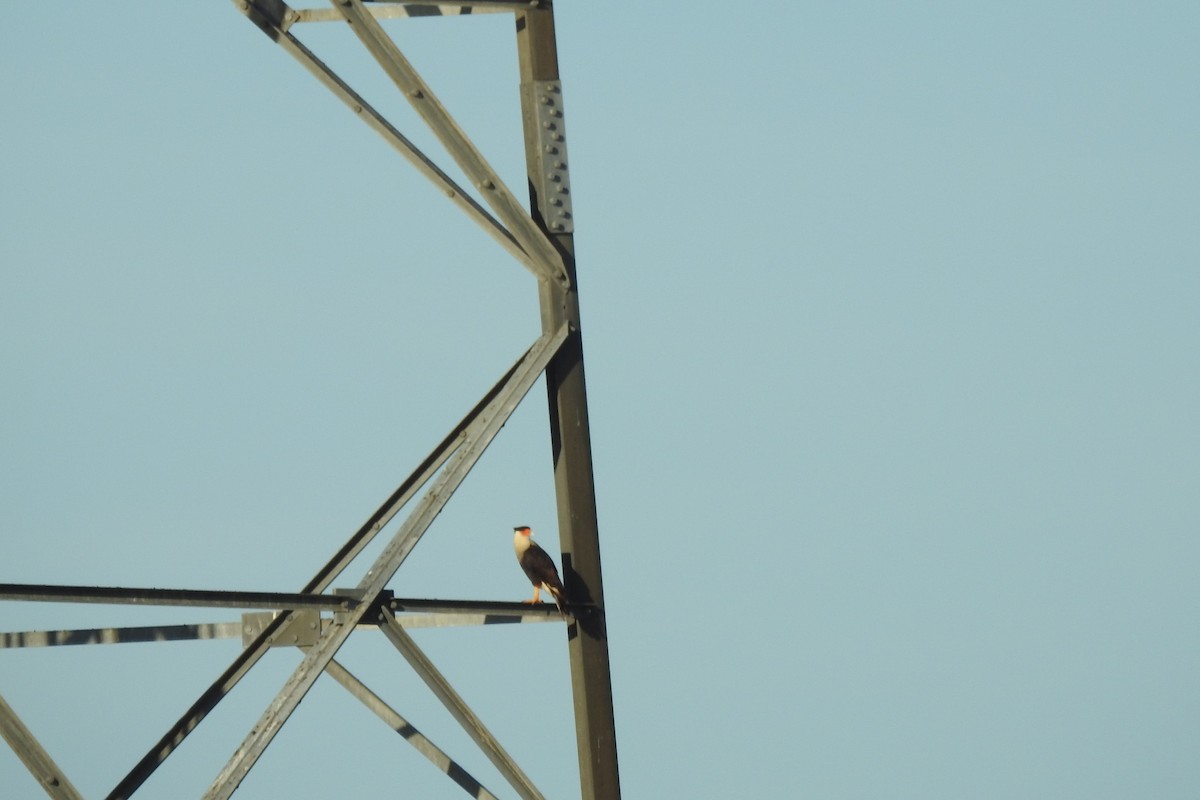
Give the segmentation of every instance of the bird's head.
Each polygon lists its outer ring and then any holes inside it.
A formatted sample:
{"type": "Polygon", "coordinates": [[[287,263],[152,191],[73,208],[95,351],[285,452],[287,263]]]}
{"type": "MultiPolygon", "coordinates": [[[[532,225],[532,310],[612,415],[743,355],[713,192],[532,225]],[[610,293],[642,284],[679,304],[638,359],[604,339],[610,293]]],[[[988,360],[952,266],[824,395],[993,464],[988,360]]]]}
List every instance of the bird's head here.
{"type": "Polygon", "coordinates": [[[515,534],[526,536],[530,536],[532,532],[530,526],[517,526],[513,529],[515,534]]]}

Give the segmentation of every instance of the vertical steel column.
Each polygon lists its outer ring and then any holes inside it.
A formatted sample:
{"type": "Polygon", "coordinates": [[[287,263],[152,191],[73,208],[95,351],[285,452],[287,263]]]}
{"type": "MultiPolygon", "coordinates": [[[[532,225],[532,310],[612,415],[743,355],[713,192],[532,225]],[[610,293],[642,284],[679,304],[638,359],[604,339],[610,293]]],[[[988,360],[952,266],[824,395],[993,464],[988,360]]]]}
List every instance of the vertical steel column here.
{"type": "Polygon", "coordinates": [[[516,16],[522,104],[532,211],[535,220],[562,255],[570,283],[567,287],[548,280],[539,281],[543,331],[557,330],[563,323],[569,324],[569,336],[546,370],[560,538],[566,591],[571,603],[592,604],[595,611],[581,613],[569,630],[569,647],[582,795],[583,800],[619,800],[620,792],[592,462],[571,222],[564,227],[551,217],[551,198],[541,196],[553,183],[548,181],[545,137],[537,106],[546,101],[539,90],[559,80],[553,9],[549,4],[544,8],[519,11],[516,16]]]}

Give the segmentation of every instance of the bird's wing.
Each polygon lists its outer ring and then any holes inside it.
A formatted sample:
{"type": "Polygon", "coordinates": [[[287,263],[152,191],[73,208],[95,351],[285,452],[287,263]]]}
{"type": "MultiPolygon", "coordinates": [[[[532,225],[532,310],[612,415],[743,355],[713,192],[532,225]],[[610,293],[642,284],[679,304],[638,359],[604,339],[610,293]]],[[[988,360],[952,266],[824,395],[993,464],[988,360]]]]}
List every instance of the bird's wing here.
{"type": "Polygon", "coordinates": [[[536,586],[544,583],[556,588],[561,588],[561,583],[555,563],[548,553],[535,543],[531,543],[521,559],[521,565],[529,578],[536,586]]]}

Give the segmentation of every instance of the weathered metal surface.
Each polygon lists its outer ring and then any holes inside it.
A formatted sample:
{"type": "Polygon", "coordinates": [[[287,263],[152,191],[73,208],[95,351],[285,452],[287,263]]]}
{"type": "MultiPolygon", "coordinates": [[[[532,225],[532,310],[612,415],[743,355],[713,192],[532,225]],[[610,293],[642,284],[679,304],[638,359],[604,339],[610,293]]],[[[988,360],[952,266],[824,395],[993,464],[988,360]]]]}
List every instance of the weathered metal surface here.
{"type": "MultiPolygon", "coordinates": [[[[569,277],[567,284],[543,283],[540,288],[543,330],[552,330],[567,324],[572,334],[547,368],[546,375],[564,583],[570,603],[588,609],[577,614],[568,636],[582,800],[620,800],[620,789],[591,448],[573,237],[570,233],[550,231],[551,239],[562,254],[569,277]]],[[[552,9],[521,11],[516,16],[517,41],[522,84],[536,85],[560,80],[552,9]]],[[[531,203],[535,209],[544,205],[532,172],[541,168],[537,133],[529,128],[537,124],[538,112],[527,104],[536,99],[532,93],[523,93],[527,167],[530,173],[531,203]]]]}
{"type": "Polygon", "coordinates": [[[389,612],[385,611],[381,623],[382,631],[481,750],[524,800],[544,800],[543,795],[451,685],[389,612]]]}
{"type": "Polygon", "coordinates": [[[495,795],[486,789],[483,785],[384,701],[376,695],[335,659],[326,667],[325,671],[432,763],[436,767],[477,800],[498,800],[495,795]]]}
{"type": "MultiPolygon", "coordinates": [[[[505,387],[468,430],[463,444],[448,461],[427,492],[357,586],[363,597],[373,598],[379,596],[421,537],[462,482],[536,380],[540,377],[566,337],[566,328],[539,337],[505,387]]],[[[373,605],[361,603],[345,614],[345,623],[333,625],[307,653],[300,664],[203,797],[207,800],[226,800],[231,796],[359,621],[373,605]]]]}
{"type": "Polygon", "coordinates": [[[335,0],[334,5],[350,23],[352,30],[421,117],[530,258],[536,271],[545,279],[565,285],[569,279],[563,267],[561,256],[532,219],[528,211],[516,198],[395,44],[359,0],[335,0]]]}
{"type": "Polygon", "coordinates": [[[0,600],[18,600],[22,601],[170,606],[287,609],[343,609],[358,604],[351,598],[340,598],[306,593],[245,592],[237,591],[50,585],[0,583],[0,600]]]}
{"type": "Polygon", "coordinates": [[[22,722],[8,703],[0,696],[0,734],[51,798],[58,800],[83,800],[80,794],[26,726],[22,722]]]}
{"type": "Polygon", "coordinates": [[[554,80],[526,82],[522,84],[523,104],[532,110],[535,119],[526,132],[535,139],[526,151],[536,161],[528,171],[538,211],[547,230],[553,234],[570,234],[574,232],[574,221],[561,82],[554,80]]]}

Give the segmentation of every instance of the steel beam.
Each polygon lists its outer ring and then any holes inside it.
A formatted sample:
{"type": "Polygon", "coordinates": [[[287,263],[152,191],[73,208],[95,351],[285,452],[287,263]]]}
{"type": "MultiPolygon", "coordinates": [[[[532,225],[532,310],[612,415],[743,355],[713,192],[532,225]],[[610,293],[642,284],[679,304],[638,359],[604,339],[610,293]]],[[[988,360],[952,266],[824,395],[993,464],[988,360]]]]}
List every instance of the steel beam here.
{"type": "MultiPolygon", "coordinates": [[[[194,624],[110,627],[106,628],[0,632],[0,649],[108,644],[134,644],[164,641],[188,641],[245,638],[245,622],[222,622],[194,624]]],[[[417,601],[416,608],[427,603],[438,610],[426,613],[406,613],[396,618],[405,629],[459,627],[548,622],[561,622],[563,618],[555,606],[545,604],[515,609],[507,602],[443,601],[417,601]]],[[[376,623],[364,621],[357,627],[377,627],[376,623]]],[[[333,621],[323,618],[322,630],[333,621]]],[[[280,646],[290,643],[275,641],[280,646]]]]}
{"type": "MultiPolygon", "coordinates": [[[[305,46],[287,31],[300,15],[280,0],[234,0],[234,4],[261,30],[280,46],[415,167],[425,177],[441,190],[470,219],[478,224],[515,258],[536,275],[542,275],[513,236],[472,197],[305,46]]],[[[332,9],[328,9],[340,20],[345,19],[332,9]]]]}
{"type": "Polygon", "coordinates": [[[336,660],[332,660],[325,671],[432,763],[476,800],[499,800],[491,792],[384,701],[376,695],[336,660]]]}
{"type": "Polygon", "coordinates": [[[352,30],[432,131],[533,261],[533,265],[542,278],[565,286],[569,281],[561,256],[524,208],[404,56],[398,47],[366,9],[360,0],[331,0],[334,6],[344,15],[352,30]]]}
{"type": "Polygon", "coordinates": [[[380,627],[382,631],[481,750],[524,800],[544,800],[543,796],[533,783],[428,658],[392,615],[385,609],[380,627]]]}
{"type": "MultiPolygon", "coordinates": [[[[446,464],[429,490],[359,583],[357,591],[364,598],[378,597],[446,503],[462,482],[560,347],[567,333],[564,328],[543,335],[531,348],[507,385],[468,433],[467,439],[446,464]]],[[[205,794],[203,800],[227,800],[237,788],[358,623],[372,606],[368,601],[351,609],[313,646],[205,794]]]]}
{"type": "MultiPolygon", "coordinates": [[[[565,142],[551,164],[540,128],[555,128],[562,111],[552,9],[549,1],[461,0],[457,3],[420,0],[365,6],[372,0],[331,0],[334,10],[294,10],[281,0],[234,0],[236,6],[448,195],[467,214],[539,278],[543,336],[299,594],[0,584],[0,599],[277,609],[278,613],[108,796],[112,800],[130,796],[251,668],[298,610],[311,617],[309,626],[321,630],[298,667],[206,793],[213,800],[229,798],[321,673],[327,671],[384,719],[412,728],[333,660],[336,653],[355,627],[376,621],[525,800],[541,800],[541,796],[402,629],[421,625],[557,620],[554,608],[511,610],[508,604],[473,601],[391,600],[384,591],[388,583],[535,381],[546,374],[564,579],[575,621],[567,627],[583,800],[620,800],[588,419],[570,209],[559,196],[557,215],[551,222],[550,191],[566,192],[565,142]],[[377,18],[460,14],[474,11],[515,11],[531,204],[530,213],[519,203],[381,27],[377,18]],[[288,32],[293,23],[333,19],[345,20],[466,174],[468,180],[495,212],[495,218],[288,32]],[[423,487],[431,486],[349,597],[321,595],[335,578],[423,487]],[[550,83],[555,97],[550,109],[537,107],[539,92],[550,83]],[[333,620],[318,617],[320,608],[340,611],[333,620]],[[423,611],[396,618],[394,611],[423,611]]],[[[0,634],[0,647],[212,638],[217,626],[156,626],[29,634],[0,634]]],[[[79,796],[0,697],[0,730],[54,798],[79,796]]],[[[426,754],[477,798],[493,797],[430,744],[426,754]]]]}
{"type": "MultiPolygon", "coordinates": [[[[518,371],[533,354],[528,352],[517,361],[392,494],[365,522],[304,587],[303,592],[323,592],[334,580],[416,493],[468,440],[468,433],[480,425],[479,421],[504,393],[518,371]]],[[[184,713],[108,795],[106,800],[125,800],[140,787],[270,648],[272,636],[286,624],[289,615],[282,614],[258,636],[184,713]]],[[[553,342],[555,348],[561,344],[562,335],[553,342]]]]}
{"type": "Polygon", "coordinates": [[[532,613],[520,612],[516,613],[500,612],[477,613],[463,612],[448,612],[429,614],[407,614],[397,618],[404,629],[492,625],[505,624],[546,623],[561,622],[562,618],[555,607],[551,606],[548,610],[538,610],[532,613]]]}
{"type": "Polygon", "coordinates": [[[238,622],[221,623],[141,626],[48,631],[0,632],[0,649],[103,644],[117,644],[238,638],[242,636],[242,623],[238,622]]]}
{"type": "Polygon", "coordinates": [[[4,699],[0,696],[0,734],[45,790],[49,796],[58,800],[82,800],[82,797],[49,755],[4,699]]]}
{"type": "Polygon", "coordinates": [[[24,601],[172,606],[280,609],[325,609],[344,610],[358,604],[352,597],[338,597],[309,594],[144,588],[99,587],[17,584],[0,583],[0,600],[19,600],[24,601]]]}
{"type": "MultiPolygon", "coordinates": [[[[546,376],[564,584],[570,603],[590,607],[569,630],[569,646],[582,796],[583,800],[619,800],[620,792],[599,541],[577,289],[573,234],[547,232],[562,255],[569,277],[567,284],[543,282],[540,286],[543,330],[554,330],[565,323],[572,333],[547,368],[546,376]]],[[[516,23],[531,204],[538,222],[545,228],[546,220],[538,210],[548,207],[537,188],[546,185],[537,121],[537,87],[560,79],[552,8],[517,12],[516,23]]]]}
{"type": "MultiPolygon", "coordinates": [[[[240,638],[245,637],[245,620],[236,622],[116,627],[46,631],[0,632],[0,649],[107,644],[119,644],[240,638]]],[[[539,622],[559,622],[563,620],[555,606],[547,604],[533,605],[503,601],[492,601],[413,599],[397,599],[388,604],[393,611],[407,612],[396,618],[404,628],[458,627],[539,622]]],[[[376,627],[373,622],[363,622],[359,627],[376,627]]],[[[324,618],[321,625],[327,626],[332,620],[324,618]]]]}
{"type": "MultiPolygon", "coordinates": [[[[428,0],[418,0],[383,4],[372,1],[367,11],[376,19],[414,18],[436,16],[458,16],[485,13],[510,12],[514,10],[543,5],[539,0],[530,1],[526,0],[515,1],[509,0],[452,0],[452,2],[428,2],[428,0]]],[[[296,22],[320,22],[343,21],[343,17],[335,9],[296,9],[296,22]]]]}
{"type": "Polygon", "coordinates": [[[551,603],[530,604],[526,602],[462,600],[394,598],[387,604],[392,611],[419,611],[441,613],[475,613],[530,616],[535,617],[545,616],[562,618],[555,605],[551,603]]]}
{"type": "Polygon", "coordinates": [[[274,634],[286,624],[291,614],[284,612],[259,634],[256,640],[243,650],[199,698],[186,710],[184,714],[149,750],[107,796],[105,800],[127,800],[179,746],[207,715],[237,684],[269,649],[274,634]]]}
{"type": "Polygon", "coordinates": [[[472,409],[454,427],[412,473],[366,521],[304,588],[304,592],[321,592],[328,588],[337,577],[416,494],[463,444],[479,419],[505,390],[514,375],[529,356],[528,352],[515,362],[472,409]]]}

